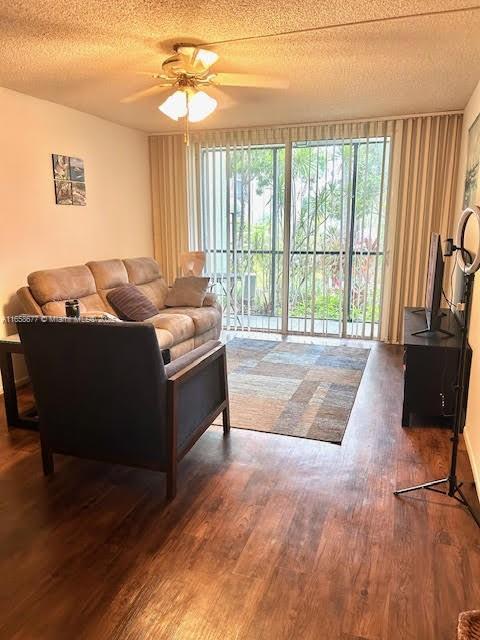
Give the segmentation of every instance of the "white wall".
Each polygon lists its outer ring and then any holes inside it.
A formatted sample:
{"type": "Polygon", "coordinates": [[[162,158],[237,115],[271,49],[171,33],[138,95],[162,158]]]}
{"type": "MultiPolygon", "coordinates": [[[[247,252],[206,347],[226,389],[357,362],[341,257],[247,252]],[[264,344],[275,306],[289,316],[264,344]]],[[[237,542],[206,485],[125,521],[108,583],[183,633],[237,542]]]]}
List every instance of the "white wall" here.
{"type": "MultiPolygon", "coordinates": [[[[473,356],[470,380],[469,395],[466,423],[464,434],[467,448],[475,479],[477,491],[480,498],[480,271],[476,277],[473,299],[469,341],[473,351],[473,356]]],[[[467,159],[468,131],[480,112],[480,81],[465,108],[464,116],[457,196],[457,209],[459,216],[463,208],[464,187],[467,159]]],[[[476,247],[478,240],[475,226],[469,224],[467,228],[467,237],[466,244],[471,248],[476,247]]],[[[477,192],[477,205],[480,206],[479,190],[477,192]]]]}
{"type": "Polygon", "coordinates": [[[153,239],[150,194],[150,180],[147,136],[142,132],[126,128],[87,114],[52,103],[0,88],[0,338],[13,331],[4,322],[5,316],[20,311],[15,291],[26,282],[27,275],[33,270],[85,263],[93,259],[153,255],[153,239]],[[84,160],[86,179],[87,205],[83,207],[55,205],[51,153],[80,157],[84,160]]]}

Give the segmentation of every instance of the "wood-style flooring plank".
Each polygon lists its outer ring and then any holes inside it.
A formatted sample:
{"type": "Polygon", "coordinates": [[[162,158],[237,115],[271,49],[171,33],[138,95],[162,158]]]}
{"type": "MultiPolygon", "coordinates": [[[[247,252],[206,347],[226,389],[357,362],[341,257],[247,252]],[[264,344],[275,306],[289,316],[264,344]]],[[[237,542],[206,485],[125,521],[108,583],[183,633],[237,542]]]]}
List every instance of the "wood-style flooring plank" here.
{"type": "MultiPolygon", "coordinates": [[[[0,639],[5,640],[98,640],[447,640],[455,637],[456,618],[461,610],[480,607],[480,534],[464,509],[444,496],[423,492],[396,498],[392,489],[447,475],[450,445],[448,429],[401,427],[402,381],[401,349],[374,343],[342,446],[233,428],[227,440],[216,426],[203,436],[179,466],[178,495],[173,503],[165,503],[165,477],[161,474],[57,456],[55,476],[47,479],[42,476],[37,433],[6,429],[4,413],[0,407],[0,639]]],[[[476,496],[464,445],[459,454],[459,475],[470,498],[476,496]]],[[[27,388],[19,395],[24,407],[32,401],[27,388]]]]}

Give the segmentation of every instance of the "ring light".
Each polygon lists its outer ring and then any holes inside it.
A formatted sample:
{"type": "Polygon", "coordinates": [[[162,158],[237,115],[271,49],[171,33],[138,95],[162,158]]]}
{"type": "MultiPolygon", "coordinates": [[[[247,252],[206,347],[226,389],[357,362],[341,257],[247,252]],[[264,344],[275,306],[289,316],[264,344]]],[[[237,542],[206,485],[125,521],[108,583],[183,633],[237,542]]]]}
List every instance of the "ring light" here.
{"type": "Polygon", "coordinates": [[[480,207],[473,205],[471,207],[467,207],[463,212],[458,223],[456,243],[458,249],[457,258],[459,266],[464,273],[468,275],[475,273],[480,268],[480,207]],[[478,229],[478,244],[474,259],[471,265],[466,265],[463,255],[465,250],[464,243],[465,230],[468,221],[472,215],[476,217],[478,229]]]}
{"type": "MultiPolygon", "coordinates": [[[[446,485],[445,493],[463,505],[473,518],[479,528],[480,520],[461,488],[464,483],[458,482],[457,471],[457,464],[460,433],[463,426],[464,413],[466,409],[466,392],[470,375],[470,359],[468,347],[468,339],[471,315],[472,297],[475,273],[480,268],[480,210],[478,206],[472,205],[463,211],[459,220],[457,232],[456,246],[451,238],[447,239],[445,256],[451,256],[455,250],[459,266],[465,275],[463,279],[462,304],[464,314],[456,314],[456,323],[459,325],[454,334],[450,333],[456,349],[460,346],[457,368],[455,390],[454,421],[449,473],[447,477],[394,491],[394,495],[398,496],[422,489],[444,493],[438,489],[438,485],[446,485]],[[465,264],[464,255],[469,253],[464,245],[466,225],[472,215],[476,218],[479,234],[476,254],[471,264],[465,264]]],[[[452,303],[447,299],[452,312],[452,303]]],[[[454,305],[456,310],[460,310],[459,306],[454,305]]],[[[417,335],[423,332],[417,332],[412,335],[417,335]]]]}

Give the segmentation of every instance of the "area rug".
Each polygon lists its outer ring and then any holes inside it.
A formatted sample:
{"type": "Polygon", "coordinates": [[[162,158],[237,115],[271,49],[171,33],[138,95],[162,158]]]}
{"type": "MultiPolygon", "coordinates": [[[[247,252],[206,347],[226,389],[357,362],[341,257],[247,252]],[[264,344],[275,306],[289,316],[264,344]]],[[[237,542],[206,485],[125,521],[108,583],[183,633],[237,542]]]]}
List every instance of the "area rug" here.
{"type": "Polygon", "coordinates": [[[240,338],[235,338],[227,343],[231,421],[232,427],[273,433],[341,444],[369,354],[369,349],[345,346],[329,346],[240,338]]]}

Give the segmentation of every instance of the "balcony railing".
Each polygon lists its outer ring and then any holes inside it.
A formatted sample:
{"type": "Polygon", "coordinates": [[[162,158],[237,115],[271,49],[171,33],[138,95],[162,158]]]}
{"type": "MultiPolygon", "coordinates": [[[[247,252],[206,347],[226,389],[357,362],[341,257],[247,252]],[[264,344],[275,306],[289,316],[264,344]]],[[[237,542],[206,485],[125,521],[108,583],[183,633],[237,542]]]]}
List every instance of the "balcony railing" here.
{"type": "MultiPolygon", "coordinates": [[[[290,250],[290,262],[304,258],[309,261],[306,270],[312,270],[310,259],[323,260],[328,256],[338,268],[341,286],[334,286],[329,281],[332,273],[325,273],[328,265],[316,265],[317,287],[306,291],[304,296],[296,287],[297,283],[290,272],[290,285],[287,324],[287,331],[296,333],[342,335],[359,335],[358,325],[363,324],[362,335],[375,338],[378,333],[379,300],[373,309],[369,284],[361,281],[366,293],[355,291],[359,283],[355,276],[355,261],[362,258],[374,261],[383,259],[383,251],[353,250],[349,252],[336,250],[290,250]],[[342,301],[347,294],[347,318],[341,318],[342,301]]],[[[255,249],[238,249],[234,252],[223,249],[207,250],[207,269],[214,282],[214,290],[219,296],[224,309],[224,326],[229,329],[253,329],[269,331],[281,331],[283,311],[283,250],[255,249]],[[255,265],[255,257],[267,257],[265,265],[255,265]]],[[[375,272],[375,268],[369,268],[371,279],[375,272]]]]}

